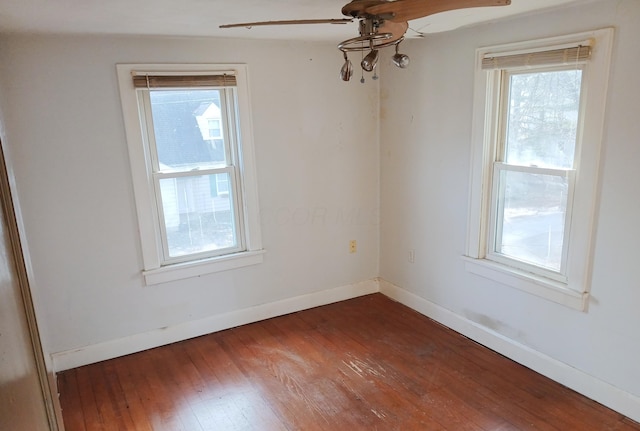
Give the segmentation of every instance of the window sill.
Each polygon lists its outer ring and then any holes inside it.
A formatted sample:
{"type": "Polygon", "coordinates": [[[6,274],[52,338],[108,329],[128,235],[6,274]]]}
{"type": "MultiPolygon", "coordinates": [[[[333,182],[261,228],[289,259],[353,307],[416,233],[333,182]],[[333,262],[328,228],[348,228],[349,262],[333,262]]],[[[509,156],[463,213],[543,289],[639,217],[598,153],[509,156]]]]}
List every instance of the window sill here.
{"type": "Polygon", "coordinates": [[[156,269],[146,270],[142,272],[146,285],[153,285],[173,281],[229,270],[262,263],[265,250],[258,250],[254,251],[248,251],[212,258],[195,261],[169,265],[156,269]]]}
{"type": "Polygon", "coordinates": [[[479,259],[463,256],[466,271],[543,298],[566,306],[581,311],[586,311],[586,308],[589,295],[587,292],[581,292],[568,288],[566,284],[529,273],[504,265],[484,259],[479,259]]]}

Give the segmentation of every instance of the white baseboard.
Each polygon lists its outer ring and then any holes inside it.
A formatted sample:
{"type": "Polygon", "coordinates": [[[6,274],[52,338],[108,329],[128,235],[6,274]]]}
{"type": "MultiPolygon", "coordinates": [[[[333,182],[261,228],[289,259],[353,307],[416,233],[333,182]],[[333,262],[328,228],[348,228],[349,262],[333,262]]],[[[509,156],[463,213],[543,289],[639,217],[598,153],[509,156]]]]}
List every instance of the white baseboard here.
{"type": "Polygon", "coordinates": [[[230,312],[151,331],[84,347],[52,354],[53,368],[57,372],[149,349],[254,322],[311,308],[378,292],[378,279],[373,279],[310,294],[295,297],[230,312]]]}
{"type": "Polygon", "coordinates": [[[489,348],[543,375],[636,421],[640,422],[640,398],[557,360],[543,354],[439,306],[423,298],[405,290],[384,280],[379,279],[379,288],[381,293],[489,348]]]}
{"type": "Polygon", "coordinates": [[[517,342],[439,306],[380,278],[362,282],[235,311],[148,332],[67,351],[52,354],[53,369],[57,372],[157,347],[179,341],[238,326],[318,306],[379,292],[454,330],[479,343],[630,418],[640,423],[640,398],[517,342]]]}

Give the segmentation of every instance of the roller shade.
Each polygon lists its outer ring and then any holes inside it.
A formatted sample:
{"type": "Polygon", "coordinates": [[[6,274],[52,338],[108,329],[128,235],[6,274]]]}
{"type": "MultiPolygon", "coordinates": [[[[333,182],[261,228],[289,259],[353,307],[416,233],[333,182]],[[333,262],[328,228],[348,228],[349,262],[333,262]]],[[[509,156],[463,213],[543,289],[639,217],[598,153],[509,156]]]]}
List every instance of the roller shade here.
{"type": "Polygon", "coordinates": [[[542,51],[499,54],[487,53],[482,60],[482,69],[486,70],[516,68],[523,68],[537,66],[546,66],[572,64],[579,64],[587,62],[591,58],[592,47],[586,44],[562,48],[542,51]]]}
{"type": "Polygon", "coordinates": [[[133,74],[133,83],[135,88],[173,88],[196,87],[236,87],[236,78],[232,73],[227,74],[202,75],[161,75],[133,74]]]}

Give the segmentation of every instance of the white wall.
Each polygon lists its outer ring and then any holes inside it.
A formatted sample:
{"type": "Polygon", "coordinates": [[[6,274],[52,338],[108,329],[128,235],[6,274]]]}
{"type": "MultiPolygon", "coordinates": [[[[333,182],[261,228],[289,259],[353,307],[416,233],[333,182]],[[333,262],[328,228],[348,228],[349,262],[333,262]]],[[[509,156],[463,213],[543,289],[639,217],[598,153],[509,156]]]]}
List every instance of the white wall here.
{"type": "Polygon", "coordinates": [[[46,353],[65,352],[206,319],[247,308],[341,287],[378,276],[379,163],[377,85],[340,82],[337,75],[343,60],[333,44],[170,38],[75,36],[0,36],[0,81],[6,140],[15,176],[33,272],[32,283],[46,353]],[[261,265],[148,287],[143,285],[141,255],[126,142],[116,77],[116,63],[145,63],[248,63],[265,256],[261,265]],[[349,255],[349,239],[358,240],[358,253],[349,255]]]}
{"type": "Polygon", "coordinates": [[[407,41],[402,47],[412,58],[411,68],[402,71],[385,66],[381,91],[381,277],[442,310],[446,310],[569,366],[635,396],[640,396],[640,284],[636,270],[640,257],[640,201],[637,189],[640,182],[640,158],[638,108],[640,93],[638,42],[640,38],[640,2],[635,0],[593,2],[557,11],[494,23],[407,41]],[[588,313],[580,312],[465,272],[462,256],[465,250],[469,188],[474,61],[475,49],[479,47],[566,34],[611,26],[616,29],[603,147],[593,266],[593,279],[588,313]],[[408,263],[409,249],[415,249],[415,263],[408,263]]]}

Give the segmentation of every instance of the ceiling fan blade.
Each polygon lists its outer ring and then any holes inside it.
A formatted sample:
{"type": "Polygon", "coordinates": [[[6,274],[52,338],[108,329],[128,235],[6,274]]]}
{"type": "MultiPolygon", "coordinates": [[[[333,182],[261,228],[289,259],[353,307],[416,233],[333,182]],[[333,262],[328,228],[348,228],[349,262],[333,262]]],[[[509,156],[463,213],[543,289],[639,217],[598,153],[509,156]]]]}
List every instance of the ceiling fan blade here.
{"type": "Polygon", "coordinates": [[[446,11],[467,8],[491,6],[505,6],[510,4],[512,0],[396,0],[372,6],[366,8],[366,13],[373,15],[377,15],[392,14],[393,16],[390,20],[396,22],[407,21],[446,11]]]}
{"type": "Polygon", "coordinates": [[[346,24],[354,21],[351,19],[345,18],[343,19],[315,19],[293,20],[267,21],[242,23],[234,24],[220,25],[219,28],[251,27],[258,26],[281,25],[313,24],[346,24]]]}
{"type": "Polygon", "coordinates": [[[384,42],[386,43],[396,41],[402,38],[406,32],[408,28],[408,22],[393,22],[387,20],[380,26],[378,32],[381,33],[391,33],[392,37],[384,42]]]}

